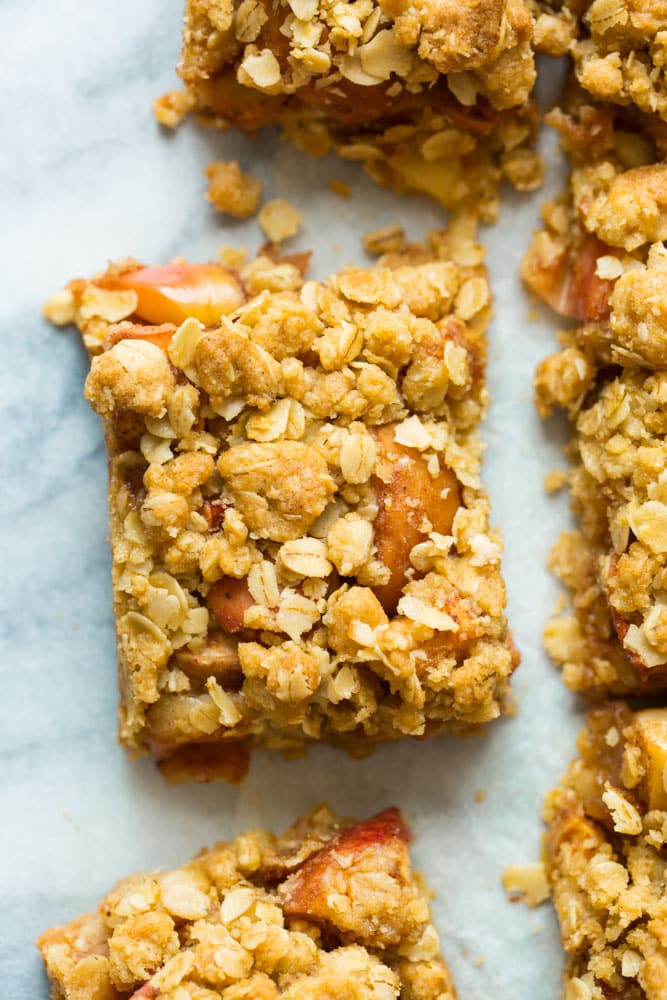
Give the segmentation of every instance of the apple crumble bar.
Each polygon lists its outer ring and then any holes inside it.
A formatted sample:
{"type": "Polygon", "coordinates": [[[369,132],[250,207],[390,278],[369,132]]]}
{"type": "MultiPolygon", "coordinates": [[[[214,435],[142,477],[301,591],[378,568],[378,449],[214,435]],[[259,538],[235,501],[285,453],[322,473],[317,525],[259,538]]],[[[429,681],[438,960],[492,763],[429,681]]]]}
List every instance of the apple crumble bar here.
{"type": "Polygon", "coordinates": [[[633,713],[624,702],[603,703],[588,712],[587,724],[578,741],[579,758],[574,761],[558,787],[547,795],[543,811],[548,827],[545,842],[545,861],[566,955],[563,1000],[664,1000],[667,982],[667,709],[647,709],[633,713]]]}
{"type": "Polygon", "coordinates": [[[239,776],[248,743],[297,752],[309,741],[328,740],[358,751],[380,740],[425,735],[491,720],[501,713],[518,658],[507,631],[500,536],[488,527],[489,502],[479,480],[481,447],[476,429],[488,402],[484,378],[487,325],[492,307],[481,247],[450,232],[387,254],[373,268],[347,268],[322,283],[303,279],[304,259],[263,256],[239,265],[174,263],[157,269],[126,261],[89,280],[77,280],[47,305],[47,315],[57,323],[76,322],[93,357],[85,393],[105,424],[110,466],[110,519],[121,692],[120,739],[127,748],[156,753],[169,777],[239,776]]]}
{"type": "Polygon", "coordinates": [[[475,3],[387,0],[345,0],[339,3],[317,0],[187,0],[179,73],[186,87],[185,93],[169,94],[155,102],[158,121],[173,127],[189,109],[211,125],[236,125],[250,132],[276,123],[293,142],[314,155],[325,155],[331,148],[346,159],[362,162],[374,180],[397,189],[426,192],[451,210],[466,200],[487,220],[496,216],[498,186],[503,177],[524,191],[540,186],[542,165],[530,147],[538,122],[537,108],[528,100],[536,77],[532,47],[533,17],[525,0],[485,0],[475,3]]]}
{"type": "Polygon", "coordinates": [[[93,912],[44,933],[38,943],[57,1000],[274,1000],[446,1000],[457,998],[429,910],[429,892],[422,878],[412,870],[408,846],[410,833],[398,810],[391,808],[357,825],[340,819],[321,805],[278,838],[260,829],[200,852],[193,860],[172,872],[137,874],[120,881],[93,912]]]}
{"type": "Polygon", "coordinates": [[[667,59],[667,10],[662,0],[570,0],[550,2],[538,1],[538,13],[534,34],[534,45],[537,50],[553,56],[571,55],[577,79],[582,88],[597,100],[635,107],[667,122],[667,85],[664,72],[667,59]]]}
{"type": "Polygon", "coordinates": [[[562,349],[537,366],[536,403],[543,416],[555,406],[568,410],[572,428],[570,453],[573,464],[570,481],[574,509],[580,517],[580,530],[563,534],[552,552],[551,566],[573,593],[575,615],[555,618],[546,629],[549,653],[563,666],[565,682],[573,689],[594,693],[645,693],[667,688],[667,256],[663,242],[667,235],[667,164],[654,161],[662,136],[619,129],[607,109],[582,106],[574,116],[558,112],[554,119],[563,132],[572,163],[569,193],[544,207],[545,228],[538,233],[523,265],[523,276],[529,287],[561,314],[579,323],[559,335],[562,349]]]}

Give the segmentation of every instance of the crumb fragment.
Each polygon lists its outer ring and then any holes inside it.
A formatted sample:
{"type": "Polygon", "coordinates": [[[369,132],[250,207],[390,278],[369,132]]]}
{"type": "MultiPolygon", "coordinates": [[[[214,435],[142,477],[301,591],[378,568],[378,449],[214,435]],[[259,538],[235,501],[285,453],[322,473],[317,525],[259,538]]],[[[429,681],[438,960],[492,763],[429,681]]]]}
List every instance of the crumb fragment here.
{"type": "Polygon", "coordinates": [[[213,161],[206,166],[205,173],[210,182],[206,197],[213,205],[217,211],[231,215],[237,218],[246,218],[256,213],[260,201],[262,189],[260,181],[251,175],[242,171],[236,161],[213,161]]]}
{"type": "Polygon", "coordinates": [[[486,800],[488,794],[486,790],[481,789],[474,792],[474,799],[476,803],[480,803],[486,800]]]}
{"type": "Polygon", "coordinates": [[[502,883],[505,890],[512,896],[518,894],[517,898],[521,898],[526,905],[532,908],[537,906],[549,898],[550,892],[544,864],[540,862],[510,865],[503,871],[502,883]]]}
{"type": "Polygon", "coordinates": [[[545,475],[544,484],[545,491],[549,494],[552,494],[562,489],[567,482],[567,473],[563,470],[555,469],[550,471],[545,475]]]}
{"type": "Polygon", "coordinates": [[[370,253],[377,256],[384,254],[401,252],[406,245],[406,240],[404,230],[398,224],[392,224],[380,229],[367,232],[363,237],[363,244],[366,250],[370,253]]]}
{"type": "Polygon", "coordinates": [[[272,243],[278,244],[296,235],[301,225],[302,217],[296,208],[286,199],[272,199],[263,205],[258,216],[259,225],[272,243]]]}
{"type": "Polygon", "coordinates": [[[339,179],[333,178],[328,181],[328,186],[331,191],[341,197],[347,199],[351,198],[352,191],[349,183],[339,179]]]}
{"type": "Polygon", "coordinates": [[[192,109],[195,103],[194,95],[186,89],[168,92],[153,101],[153,113],[158,124],[173,129],[177,128],[183,119],[192,109]]]}

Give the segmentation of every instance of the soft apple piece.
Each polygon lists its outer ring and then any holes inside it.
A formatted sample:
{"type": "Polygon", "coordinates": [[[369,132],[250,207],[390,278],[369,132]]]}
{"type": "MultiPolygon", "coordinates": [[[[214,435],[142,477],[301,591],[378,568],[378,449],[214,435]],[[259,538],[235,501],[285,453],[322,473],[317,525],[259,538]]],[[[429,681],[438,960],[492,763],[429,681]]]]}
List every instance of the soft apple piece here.
{"type": "Polygon", "coordinates": [[[413,547],[425,539],[430,530],[447,536],[451,531],[454,517],[461,504],[460,484],[453,472],[445,466],[434,478],[429,471],[426,460],[414,449],[397,443],[394,436],[395,424],[388,424],[374,429],[379,461],[384,467],[381,475],[374,475],[373,480],[378,509],[374,524],[377,559],[390,569],[391,575],[387,583],[373,588],[388,615],[395,610],[410,567],[410,553],[413,547]],[[429,522],[431,527],[425,527],[425,522],[429,522]]]}
{"type": "Polygon", "coordinates": [[[212,586],[207,596],[207,604],[222,629],[229,633],[241,632],[244,627],[244,612],[253,605],[254,601],[248,589],[247,578],[239,579],[226,576],[212,586]]]}
{"type": "Polygon", "coordinates": [[[102,287],[115,290],[133,290],[137,296],[136,315],[147,322],[155,324],[172,323],[179,324],[189,317],[197,319],[206,326],[212,326],[219,322],[221,316],[229,314],[241,305],[245,299],[242,283],[236,274],[220,265],[212,264],[173,263],[164,266],[143,268],[101,278],[97,283],[102,287]]]}

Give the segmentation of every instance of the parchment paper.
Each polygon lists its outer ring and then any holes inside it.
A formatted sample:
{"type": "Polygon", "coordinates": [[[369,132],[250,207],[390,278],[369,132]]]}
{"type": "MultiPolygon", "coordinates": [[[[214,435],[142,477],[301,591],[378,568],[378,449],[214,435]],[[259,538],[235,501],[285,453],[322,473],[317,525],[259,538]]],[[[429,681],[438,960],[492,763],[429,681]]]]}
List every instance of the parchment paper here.
{"type": "Polygon", "coordinates": [[[541,649],[541,631],[559,591],[543,566],[551,543],[569,520],[567,496],[545,497],[542,478],[562,460],[563,426],[541,426],[531,404],[535,361],[554,348],[555,323],[547,316],[535,320],[516,273],[546,191],[558,189],[560,169],[551,136],[543,144],[551,165],[545,191],[521,198],[507,191],[499,224],[485,233],[496,300],[489,365],[492,407],[487,421],[485,479],[493,501],[493,520],[503,528],[511,624],[524,661],[515,678],[518,716],[498,722],[479,737],[389,746],[360,763],[325,747],[294,763],[258,752],[243,786],[168,787],[148,760],[132,764],[115,744],[116,676],[106,519],[106,471],[100,423],[81,396],[87,361],[74,333],[53,331],[38,315],[42,301],[72,276],[90,274],[111,258],[130,254],[155,263],[180,253],[193,260],[212,258],[223,241],[255,250],[263,240],[257,223],[223,223],[203,200],[205,163],[214,158],[235,158],[262,179],[266,197],[287,196],[305,214],[305,225],[293,248],[315,248],[313,272],[320,277],[345,263],[365,260],[359,237],[366,230],[399,221],[414,238],[443,220],[435,204],[378,190],[355,165],[307,159],[268,133],[257,140],[185,126],[175,135],[162,134],[151,118],[150,100],[175,84],[182,0],[49,0],[38,5],[5,0],[0,5],[0,36],[3,40],[3,154],[0,160],[3,364],[0,369],[2,632],[2,775],[0,781],[0,994],[8,1000],[47,997],[47,985],[32,940],[45,928],[90,908],[121,874],[183,862],[201,846],[255,825],[279,829],[320,799],[345,813],[365,815],[394,801],[404,809],[416,834],[414,857],[436,891],[435,915],[462,1000],[556,1000],[562,959],[550,907],[532,911],[506,901],[499,879],[506,864],[538,857],[540,800],[572,755],[580,712],[541,649]],[[350,181],[355,195],[347,202],[327,189],[331,177],[350,181]]]}

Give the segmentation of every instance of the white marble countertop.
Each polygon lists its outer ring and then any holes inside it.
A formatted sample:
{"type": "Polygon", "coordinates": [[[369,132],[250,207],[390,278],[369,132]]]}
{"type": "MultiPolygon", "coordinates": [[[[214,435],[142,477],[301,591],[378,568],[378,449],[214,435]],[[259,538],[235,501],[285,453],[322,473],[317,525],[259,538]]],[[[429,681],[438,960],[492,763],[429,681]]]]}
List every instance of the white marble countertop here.
{"type": "Polygon", "coordinates": [[[315,247],[315,274],[362,257],[359,234],[397,220],[414,236],[441,220],[434,204],[379,192],[354,166],[305,158],[270,135],[256,140],[184,127],[175,136],[162,133],[152,121],[151,98],[172,86],[179,44],[180,0],[96,0],[92,3],[56,0],[37,5],[5,0],[0,6],[0,35],[4,40],[4,155],[0,160],[3,276],[0,317],[5,355],[0,396],[2,451],[0,553],[4,575],[0,664],[3,672],[0,803],[0,964],[4,998],[46,998],[47,986],[33,941],[40,931],[92,907],[116,878],[137,868],[173,865],[206,843],[256,824],[279,827],[323,797],[343,812],[364,814],[394,801],[405,810],[416,832],[415,856],[438,894],[434,910],[462,1000],[501,998],[553,1000],[558,994],[561,957],[550,907],[530,912],[506,901],[499,882],[507,863],[534,859],[539,852],[541,796],[566,764],[580,720],[575,705],[540,648],[540,632],[558,592],[543,566],[550,544],[567,519],[567,497],[546,498],[542,484],[544,473],[562,462],[557,427],[541,427],[530,404],[534,362],[553,347],[553,324],[532,320],[517,278],[518,261],[537,219],[539,198],[507,198],[499,226],[485,234],[499,309],[491,331],[490,382],[494,403],[484,432],[488,446],[485,478],[493,498],[494,520],[504,529],[511,622],[524,659],[515,681],[519,715],[496,724],[483,737],[386,747],[359,764],[326,747],[295,763],[258,752],[243,786],[168,787],[149,761],[129,762],[115,743],[116,684],[106,523],[105,459],[100,425],[81,395],[87,361],[74,333],[53,331],[40,317],[40,303],[70,277],[93,272],[110,258],[130,254],[157,263],[179,253],[196,260],[213,256],[223,241],[256,249],[262,238],[256,223],[227,224],[214,216],[204,199],[203,167],[212,157],[237,158],[262,178],[267,196],[289,196],[307,218],[297,247],[315,247]],[[334,195],[325,184],[332,177],[352,180],[356,192],[349,202],[334,195]]]}

